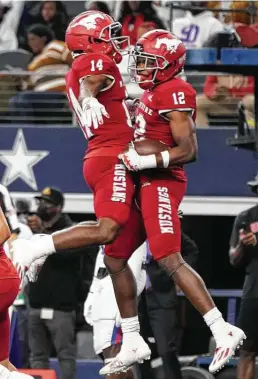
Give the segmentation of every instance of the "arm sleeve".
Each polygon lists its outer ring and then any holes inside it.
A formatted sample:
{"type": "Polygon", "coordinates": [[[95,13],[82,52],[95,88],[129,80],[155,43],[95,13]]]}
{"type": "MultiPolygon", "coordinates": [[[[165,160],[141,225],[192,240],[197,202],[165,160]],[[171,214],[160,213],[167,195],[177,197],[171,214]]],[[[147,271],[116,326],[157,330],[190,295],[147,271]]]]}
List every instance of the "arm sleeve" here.
{"type": "Polygon", "coordinates": [[[14,207],[9,193],[6,187],[2,185],[0,185],[0,192],[2,196],[2,208],[6,218],[9,226],[12,233],[16,233],[18,234],[20,232],[19,223],[16,211],[14,207]]]}
{"type": "Polygon", "coordinates": [[[115,63],[107,56],[100,54],[95,53],[95,54],[82,55],[78,57],[73,61],[72,68],[76,75],[79,81],[88,76],[95,75],[105,75],[109,77],[114,78],[114,69],[115,63]]]}

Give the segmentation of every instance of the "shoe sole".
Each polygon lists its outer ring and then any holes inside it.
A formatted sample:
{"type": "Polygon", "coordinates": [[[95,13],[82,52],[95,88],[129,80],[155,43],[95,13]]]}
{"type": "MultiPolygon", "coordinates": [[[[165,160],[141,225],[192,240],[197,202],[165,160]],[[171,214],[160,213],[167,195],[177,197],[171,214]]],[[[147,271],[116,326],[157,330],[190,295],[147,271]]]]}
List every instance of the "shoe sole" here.
{"type": "MultiPolygon", "coordinates": [[[[112,370],[112,372],[108,372],[107,374],[106,370],[104,370],[106,366],[103,367],[99,372],[100,375],[105,376],[105,375],[108,376],[114,374],[118,374],[126,372],[136,363],[142,364],[145,360],[150,360],[151,356],[151,354],[152,353],[148,352],[144,354],[143,355],[140,359],[137,360],[137,358],[133,363],[132,361],[129,365],[125,365],[119,368],[112,370]]],[[[111,361],[110,363],[112,363],[111,361]]]]}
{"type": "Polygon", "coordinates": [[[227,358],[225,362],[218,368],[212,369],[211,370],[209,366],[209,372],[213,374],[218,372],[223,368],[224,368],[227,363],[229,363],[230,359],[235,355],[235,351],[240,348],[241,345],[243,345],[243,343],[246,338],[246,336],[244,332],[241,332],[237,341],[231,349],[230,353],[229,353],[227,358]]]}

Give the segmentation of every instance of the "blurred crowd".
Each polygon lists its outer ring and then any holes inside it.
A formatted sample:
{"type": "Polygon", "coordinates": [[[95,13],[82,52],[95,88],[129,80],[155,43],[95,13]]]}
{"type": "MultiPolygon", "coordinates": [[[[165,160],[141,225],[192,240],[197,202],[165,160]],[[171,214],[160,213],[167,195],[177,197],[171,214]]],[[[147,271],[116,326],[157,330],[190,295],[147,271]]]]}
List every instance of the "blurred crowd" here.
{"type": "MultiPolygon", "coordinates": [[[[173,11],[171,12],[167,1],[39,1],[13,1],[5,0],[0,2],[0,52],[2,57],[0,67],[0,122],[49,123],[73,123],[65,95],[65,83],[64,76],[73,61],[64,41],[66,29],[70,21],[75,15],[84,10],[99,10],[112,16],[122,24],[121,34],[129,36],[133,46],[139,37],[147,31],[157,28],[170,29],[182,40],[188,49],[195,49],[205,47],[217,47],[219,60],[219,50],[224,47],[258,47],[258,2],[250,1],[195,1],[173,2],[173,11]]],[[[225,119],[237,119],[240,107],[244,112],[249,127],[254,127],[254,78],[240,75],[226,75],[222,76],[212,75],[193,75],[189,73],[185,78],[193,84],[198,94],[197,101],[198,109],[196,127],[207,127],[212,124],[213,117],[225,124],[225,119]]],[[[135,98],[140,96],[141,92],[137,85],[131,83],[127,71],[127,58],[119,65],[130,97],[135,98]]]]}

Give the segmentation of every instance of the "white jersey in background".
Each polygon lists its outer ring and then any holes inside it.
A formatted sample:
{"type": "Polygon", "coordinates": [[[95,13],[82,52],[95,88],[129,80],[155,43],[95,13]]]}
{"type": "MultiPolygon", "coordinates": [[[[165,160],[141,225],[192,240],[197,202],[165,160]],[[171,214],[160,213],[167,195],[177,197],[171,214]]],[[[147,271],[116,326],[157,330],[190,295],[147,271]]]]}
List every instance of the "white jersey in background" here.
{"type": "MultiPolygon", "coordinates": [[[[120,316],[116,301],[112,283],[110,276],[108,275],[101,279],[98,278],[106,269],[104,262],[104,256],[103,249],[101,246],[96,261],[93,279],[88,296],[85,302],[84,309],[84,315],[87,322],[93,326],[93,335],[94,349],[96,354],[100,354],[105,349],[122,341],[122,335],[120,325],[120,316]]],[[[143,267],[143,265],[146,261],[147,248],[144,242],[134,253],[129,260],[128,263],[134,275],[137,286],[137,296],[139,296],[145,287],[146,281],[146,271],[143,267]]]]}
{"type": "Polygon", "coordinates": [[[188,48],[201,48],[206,41],[213,35],[224,30],[224,25],[218,19],[213,16],[212,12],[208,11],[205,11],[195,16],[190,12],[186,12],[186,17],[178,18],[173,22],[173,26],[172,31],[184,44],[188,48]]]}

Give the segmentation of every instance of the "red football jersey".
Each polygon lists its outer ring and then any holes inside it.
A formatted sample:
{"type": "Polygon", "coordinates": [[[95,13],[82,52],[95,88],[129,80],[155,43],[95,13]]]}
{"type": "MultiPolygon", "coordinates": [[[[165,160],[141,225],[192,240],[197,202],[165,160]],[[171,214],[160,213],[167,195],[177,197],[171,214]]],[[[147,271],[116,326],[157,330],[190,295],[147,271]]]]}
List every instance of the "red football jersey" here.
{"type": "MultiPolygon", "coordinates": [[[[196,114],[196,92],[190,84],[178,77],[166,82],[160,84],[152,89],[145,91],[142,96],[136,113],[136,127],[134,135],[135,139],[140,138],[144,138],[158,140],[172,147],[176,145],[173,138],[169,124],[168,119],[166,119],[165,114],[171,111],[185,111],[189,110],[192,114],[193,119],[195,120],[196,114]]],[[[177,178],[184,181],[187,180],[182,166],[174,166],[171,173],[177,178]]]]}
{"type": "Polygon", "coordinates": [[[88,148],[86,158],[94,156],[117,156],[133,138],[133,130],[129,113],[125,104],[126,90],[119,70],[111,58],[105,55],[97,53],[82,55],[75,59],[70,70],[66,76],[66,83],[67,95],[71,106],[75,112],[77,118],[85,137],[88,141],[88,148]],[[105,75],[112,80],[112,85],[104,89],[98,94],[97,98],[100,103],[105,106],[110,118],[103,117],[104,123],[96,129],[87,127],[83,124],[82,115],[82,109],[78,101],[80,89],[80,82],[84,77],[94,75],[99,75],[101,74],[105,75]]]}

